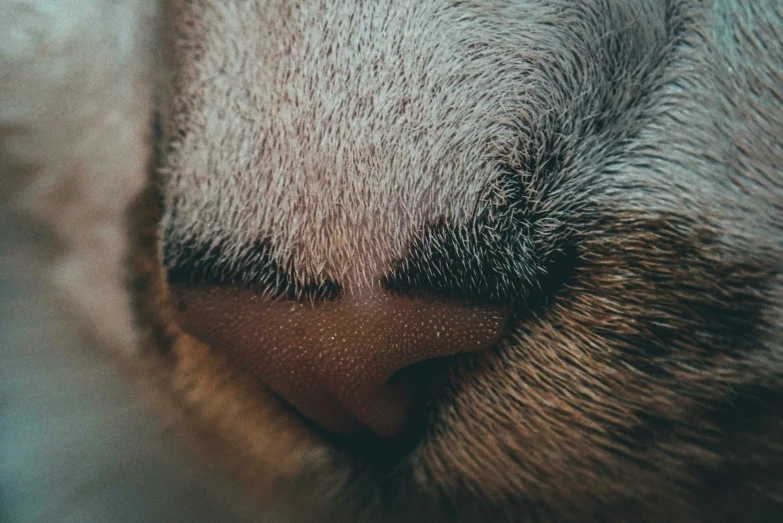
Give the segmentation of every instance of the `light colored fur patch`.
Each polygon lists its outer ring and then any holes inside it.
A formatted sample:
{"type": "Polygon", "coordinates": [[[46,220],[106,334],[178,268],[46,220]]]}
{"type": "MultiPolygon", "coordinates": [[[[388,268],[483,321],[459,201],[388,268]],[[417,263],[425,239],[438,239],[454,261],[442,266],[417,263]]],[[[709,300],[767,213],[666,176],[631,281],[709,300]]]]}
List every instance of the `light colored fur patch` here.
{"type": "Polygon", "coordinates": [[[130,1],[105,3],[69,0],[60,2],[30,1],[4,1],[0,9],[0,136],[2,143],[0,170],[3,174],[2,195],[6,210],[36,221],[57,236],[65,250],[51,261],[50,276],[104,345],[132,352],[137,340],[125,287],[124,261],[127,243],[124,220],[125,209],[146,180],[151,93],[156,83],[152,55],[156,8],[154,2],[130,1]]]}
{"type": "Polygon", "coordinates": [[[563,44],[541,35],[540,24],[556,14],[540,8],[523,17],[525,3],[484,6],[431,0],[406,4],[379,2],[272,2],[212,1],[184,2],[175,20],[179,39],[175,73],[174,119],[168,129],[174,143],[166,162],[164,230],[174,239],[190,239],[210,243],[222,237],[237,247],[270,237],[279,263],[292,265],[299,277],[343,279],[348,272],[356,282],[367,282],[389,269],[394,259],[404,256],[408,242],[426,225],[441,219],[464,224],[484,207],[481,201],[516,147],[520,124],[542,109],[531,94],[540,78],[534,66],[538,56],[563,44]]]}

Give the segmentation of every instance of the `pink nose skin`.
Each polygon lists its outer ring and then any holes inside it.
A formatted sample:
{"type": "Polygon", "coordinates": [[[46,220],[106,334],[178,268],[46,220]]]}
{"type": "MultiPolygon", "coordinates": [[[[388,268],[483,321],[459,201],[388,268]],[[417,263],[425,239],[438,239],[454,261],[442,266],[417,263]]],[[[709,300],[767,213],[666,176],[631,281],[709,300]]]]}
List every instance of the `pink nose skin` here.
{"type": "Polygon", "coordinates": [[[357,435],[368,428],[381,437],[391,440],[402,433],[409,419],[415,398],[388,383],[391,376],[417,362],[453,354],[484,350],[494,345],[502,334],[511,309],[484,305],[471,305],[448,299],[422,299],[388,294],[379,288],[367,289],[329,301],[313,304],[282,300],[269,300],[248,290],[225,286],[193,284],[174,284],[171,289],[178,302],[177,320],[185,330],[217,350],[224,351],[245,370],[268,386],[304,415],[328,430],[345,435],[357,435]]]}

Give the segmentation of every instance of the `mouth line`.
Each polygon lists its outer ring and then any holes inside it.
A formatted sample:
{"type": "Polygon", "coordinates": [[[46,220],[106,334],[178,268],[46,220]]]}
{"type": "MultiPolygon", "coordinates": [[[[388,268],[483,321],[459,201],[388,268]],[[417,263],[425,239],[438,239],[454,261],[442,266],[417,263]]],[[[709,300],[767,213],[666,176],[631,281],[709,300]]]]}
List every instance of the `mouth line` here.
{"type": "Polygon", "coordinates": [[[313,433],[333,451],[352,462],[361,470],[375,474],[380,478],[390,476],[405,458],[414,451],[424,434],[423,429],[421,436],[414,437],[410,435],[399,438],[392,441],[383,438],[360,424],[360,428],[357,432],[350,435],[336,433],[325,428],[306,416],[279,394],[262,382],[259,382],[278,402],[293,419],[313,433]]]}

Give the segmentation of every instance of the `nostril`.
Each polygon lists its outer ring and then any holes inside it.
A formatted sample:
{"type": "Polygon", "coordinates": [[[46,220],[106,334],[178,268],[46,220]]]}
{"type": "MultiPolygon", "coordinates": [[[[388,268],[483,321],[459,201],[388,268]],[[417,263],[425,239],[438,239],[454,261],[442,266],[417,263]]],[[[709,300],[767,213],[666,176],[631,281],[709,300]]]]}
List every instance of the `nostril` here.
{"type": "Polygon", "coordinates": [[[177,319],[183,328],[216,349],[224,351],[245,371],[268,386],[304,415],[330,431],[341,434],[356,434],[368,429],[385,439],[394,439],[410,432],[418,413],[424,409],[429,366],[425,362],[453,354],[487,349],[497,342],[505,328],[511,308],[465,303],[450,299],[424,299],[388,294],[376,288],[346,295],[333,301],[312,304],[281,300],[268,300],[248,290],[234,287],[199,284],[173,284],[172,292],[182,305],[177,310],[177,319]]]}
{"type": "Polygon", "coordinates": [[[429,410],[435,380],[436,370],[443,368],[449,359],[449,356],[434,359],[430,359],[415,363],[398,371],[387,381],[386,386],[394,391],[406,407],[407,416],[406,422],[398,436],[408,439],[414,438],[422,432],[429,410]]]}

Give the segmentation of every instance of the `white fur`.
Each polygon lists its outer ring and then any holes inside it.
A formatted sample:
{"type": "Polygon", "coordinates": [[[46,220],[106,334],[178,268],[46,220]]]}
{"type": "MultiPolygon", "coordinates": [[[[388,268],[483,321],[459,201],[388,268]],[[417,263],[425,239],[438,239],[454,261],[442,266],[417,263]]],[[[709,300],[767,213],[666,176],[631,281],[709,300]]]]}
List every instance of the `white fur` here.
{"type": "Polygon", "coordinates": [[[463,224],[482,207],[482,198],[515,148],[521,121],[532,117],[534,100],[528,95],[538,79],[533,64],[543,49],[533,49],[528,42],[539,35],[536,24],[554,13],[537,10],[535,16],[523,17],[525,3],[502,2],[493,7],[428,0],[416,3],[327,1],[302,3],[222,1],[189,2],[176,18],[180,49],[177,54],[174,106],[177,116],[168,130],[174,138],[174,150],[167,163],[165,231],[172,229],[181,238],[209,242],[226,237],[233,246],[271,237],[279,262],[291,263],[298,276],[364,282],[384,272],[423,226],[442,218],[463,224]],[[186,133],[180,140],[176,128],[186,133]]]}

